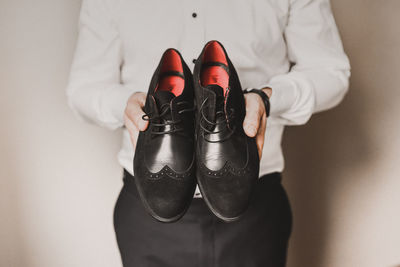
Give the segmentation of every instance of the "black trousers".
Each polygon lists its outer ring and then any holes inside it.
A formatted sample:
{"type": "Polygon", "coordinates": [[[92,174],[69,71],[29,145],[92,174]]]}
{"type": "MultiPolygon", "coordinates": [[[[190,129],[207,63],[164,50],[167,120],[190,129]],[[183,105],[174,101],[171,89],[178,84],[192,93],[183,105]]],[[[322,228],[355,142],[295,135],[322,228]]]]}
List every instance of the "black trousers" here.
{"type": "Polygon", "coordinates": [[[251,204],[243,218],[238,221],[230,223],[222,222],[209,211],[202,199],[195,198],[187,212],[182,219],[177,222],[168,224],[158,222],[147,214],[139,198],[132,176],[125,171],[124,176],[124,184],[116,204],[114,214],[114,223],[117,240],[124,267],[281,267],[285,266],[289,238],[292,226],[292,216],[289,202],[285,191],[281,184],[281,175],[277,173],[266,175],[259,179],[251,204]]]}

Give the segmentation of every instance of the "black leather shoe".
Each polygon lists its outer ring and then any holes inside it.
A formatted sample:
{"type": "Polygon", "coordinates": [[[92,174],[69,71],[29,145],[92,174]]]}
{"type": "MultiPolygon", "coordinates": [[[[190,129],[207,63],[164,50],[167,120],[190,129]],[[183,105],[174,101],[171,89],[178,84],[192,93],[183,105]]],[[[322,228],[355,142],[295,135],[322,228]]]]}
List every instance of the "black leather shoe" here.
{"type": "Polygon", "coordinates": [[[227,222],[234,221],[240,218],[247,209],[255,183],[259,174],[259,159],[255,139],[247,137],[242,126],[245,115],[245,106],[244,97],[238,76],[222,44],[216,41],[211,41],[206,44],[195,65],[194,76],[195,95],[197,106],[197,133],[196,156],[197,168],[196,172],[198,184],[203,197],[210,210],[219,218],[227,222]]]}
{"type": "Polygon", "coordinates": [[[196,185],[194,155],[194,94],[192,74],[178,51],[174,49],[168,49],[164,53],[151,81],[146,100],[144,110],[146,114],[142,118],[149,121],[149,125],[146,131],[140,132],[138,137],[134,160],[134,173],[135,181],[139,194],[146,209],[154,218],[162,222],[174,222],[183,216],[192,201],[196,185]]]}

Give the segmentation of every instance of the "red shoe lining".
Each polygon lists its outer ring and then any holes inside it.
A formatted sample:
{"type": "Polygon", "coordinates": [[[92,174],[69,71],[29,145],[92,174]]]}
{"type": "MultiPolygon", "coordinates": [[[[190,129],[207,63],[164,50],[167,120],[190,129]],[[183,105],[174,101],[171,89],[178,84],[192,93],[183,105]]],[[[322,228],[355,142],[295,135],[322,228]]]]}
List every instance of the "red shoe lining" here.
{"type": "MultiPolygon", "coordinates": [[[[216,84],[220,86],[224,89],[224,96],[226,93],[226,91],[229,85],[229,76],[225,69],[221,67],[217,66],[210,66],[204,68],[201,72],[201,85],[206,86],[212,84],[216,84]]],[[[214,41],[209,43],[206,48],[203,59],[203,63],[210,62],[219,62],[228,65],[226,57],[223,49],[218,42],[214,41]]]]}
{"type": "MultiPolygon", "coordinates": [[[[175,95],[175,96],[179,96],[182,92],[186,83],[182,77],[173,75],[172,75],[162,77],[157,86],[155,90],[156,91],[158,90],[169,91],[175,95]]],[[[164,56],[162,65],[160,70],[160,74],[170,71],[174,71],[178,72],[183,73],[183,68],[180,56],[175,50],[168,50],[164,56]]]]}

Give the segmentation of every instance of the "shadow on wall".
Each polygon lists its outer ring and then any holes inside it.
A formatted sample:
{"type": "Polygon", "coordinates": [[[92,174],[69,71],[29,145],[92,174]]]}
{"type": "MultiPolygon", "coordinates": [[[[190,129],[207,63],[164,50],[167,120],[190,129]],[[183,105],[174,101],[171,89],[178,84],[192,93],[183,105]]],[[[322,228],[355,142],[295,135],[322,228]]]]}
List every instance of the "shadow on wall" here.
{"type": "Polygon", "coordinates": [[[349,93],[339,107],[334,110],[314,115],[307,125],[299,127],[287,127],[284,137],[283,147],[286,161],[286,168],[283,180],[293,208],[294,218],[294,229],[290,245],[288,267],[301,267],[306,266],[313,267],[328,266],[329,256],[332,256],[331,245],[333,225],[331,223],[333,209],[341,209],[335,204],[342,189],[360,187],[365,179],[374,179],[370,177],[360,177],[363,175],[353,175],[362,168],[370,166],[379,158],[376,150],[379,140],[373,136],[373,131],[377,126],[376,122],[384,120],[382,111],[393,104],[393,99],[387,98],[383,100],[379,95],[380,89],[385,88],[388,94],[392,90],[398,90],[390,82],[396,65],[392,50],[387,51],[379,47],[386,43],[390,47],[393,30],[384,32],[376,29],[380,27],[390,29],[391,22],[388,10],[377,1],[372,6],[364,5],[359,1],[352,2],[351,6],[358,7],[360,14],[355,17],[349,2],[344,0],[332,1],[334,5],[334,11],[343,40],[345,49],[349,56],[352,67],[352,75],[349,93]],[[369,31],[360,29],[373,29],[369,31]],[[379,53],[375,51],[386,51],[379,53]]]}
{"type": "MultiPolygon", "coordinates": [[[[333,200],[332,193],[336,187],[345,185],[347,182],[346,169],[353,168],[367,164],[371,159],[372,152],[370,148],[371,140],[366,134],[366,126],[361,118],[366,108],[362,95],[353,96],[350,92],[341,107],[334,111],[315,115],[307,125],[302,127],[288,127],[285,134],[283,147],[285,154],[287,167],[284,176],[284,182],[288,192],[294,215],[294,229],[290,246],[291,246],[289,257],[291,267],[314,266],[324,266],[324,255],[327,249],[330,227],[330,207],[333,200]],[[356,101],[357,110],[353,110],[356,101]]],[[[353,179],[350,186],[354,186],[359,182],[353,179]]]]}
{"type": "MultiPolygon", "coordinates": [[[[349,178],[346,174],[346,170],[353,169],[366,164],[372,160],[371,141],[364,118],[368,108],[365,103],[368,98],[362,91],[354,90],[354,88],[363,88],[362,79],[356,79],[358,74],[353,71],[349,93],[339,107],[334,110],[314,115],[307,125],[299,127],[288,127],[285,133],[283,146],[286,160],[285,183],[293,209],[294,217],[294,229],[290,245],[289,262],[289,267],[301,267],[305,266],[316,267],[326,265],[326,256],[329,251],[328,247],[330,232],[331,207],[334,200],[333,193],[337,187],[342,187],[349,183],[349,178]]],[[[359,181],[351,179],[351,186],[355,186],[359,181]]],[[[353,69],[354,63],[350,55],[353,69]]]]}

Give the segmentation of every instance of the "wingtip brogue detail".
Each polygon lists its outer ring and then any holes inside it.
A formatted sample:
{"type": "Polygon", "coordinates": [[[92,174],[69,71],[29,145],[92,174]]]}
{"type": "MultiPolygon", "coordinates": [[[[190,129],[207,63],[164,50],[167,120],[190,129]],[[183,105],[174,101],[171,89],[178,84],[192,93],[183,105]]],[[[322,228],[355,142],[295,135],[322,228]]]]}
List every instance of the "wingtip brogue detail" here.
{"type": "Polygon", "coordinates": [[[163,178],[168,177],[172,179],[180,181],[194,175],[194,161],[193,159],[192,163],[186,171],[181,172],[177,172],[167,165],[164,166],[160,171],[156,172],[152,172],[147,169],[149,168],[142,168],[142,172],[140,175],[144,176],[146,179],[153,180],[158,180],[163,178]]]}

